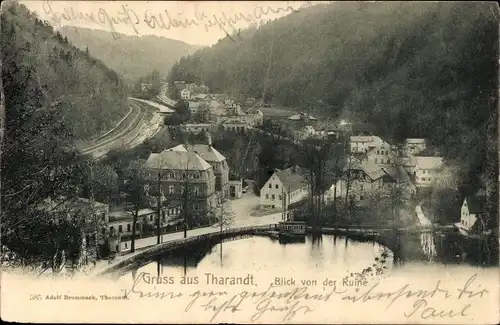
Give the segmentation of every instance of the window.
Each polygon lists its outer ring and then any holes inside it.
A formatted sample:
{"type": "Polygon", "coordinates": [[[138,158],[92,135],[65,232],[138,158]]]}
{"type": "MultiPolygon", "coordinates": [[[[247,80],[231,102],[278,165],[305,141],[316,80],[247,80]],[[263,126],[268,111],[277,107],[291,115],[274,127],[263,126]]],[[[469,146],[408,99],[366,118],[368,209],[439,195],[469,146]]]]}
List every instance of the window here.
{"type": "Polygon", "coordinates": [[[364,200],[364,196],[362,195],[360,195],[360,200],[364,200]]]}
{"type": "Polygon", "coordinates": [[[106,228],[103,227],[101,231],[103,235],[106,233],[106,228]]]}
{"type": "Polygon", "coordinates": [[[198,203],[194,203],[193,207],[195,211],[198,211],[199,209],[199,204],[198,203]]]}
{"type": "Polygon", "coordinates": [[[114,229],[114,228],[112,225],[110,228],[110,232],[113,233],[114,229]]]}
{"type": "Polygon", "coordinates": [[[101,214],[101,218],[104,222],[106,218],[106,214],[104,213],[101,214]]]}
{"type": "Polygon", "coordinates": [[[199,193],[200,191],[198,187],[195,187],[194,189],[194,193],[195,195],[199,195],[199,193]]]}
{"type": "Polygon", "coordinates": [[[122,225],[119,225],[119,233],[122,233],[123,231],[122,225]]]}
{"type": "Polygon", "coordinates": [[[174,194],[175,189],[174,186],[175,185],[169,185],[168,189],[169,193],[170,194],[174,194]]]}
{"type": "Polygon", "coordinates": [[[269,184],[269,188],[272,188],[272,184],[270,182],[269,184]]]}
{"type": "Polygon", "coordinates": [[[269,194],[266,194],[266,199],[269,199],[269,194]]]}
{"type": "Polygon", "coordinates": [[[279,195],[279,200],[282,200],[282,195],[279,195]]]}
{"type": "Polygon", "coordinates": [[[277,185],[276,183],[275,188],[278,189],[279,187],[278,183],[277,185]]]}
{"type": "Polygon", "coordinates": [[[275,200],[275,196],[276,195],[272,194],[272,200],[275,200]]]}
{"type": "Polygon", "coordinates": [[[378,159],[376,157],[374,160],[375,163],[378,163],[378,159]]]}
{"type": "Polygon", "coordinates": [[[153,221],[153,216],[151,214],[149,219],[151,220],[149,221],[153,221]]]}
{"type": "Polygon", "coordinates": [[[127,224],[127,232],[130,232],[131,230],[131,224],[127,224]]]}

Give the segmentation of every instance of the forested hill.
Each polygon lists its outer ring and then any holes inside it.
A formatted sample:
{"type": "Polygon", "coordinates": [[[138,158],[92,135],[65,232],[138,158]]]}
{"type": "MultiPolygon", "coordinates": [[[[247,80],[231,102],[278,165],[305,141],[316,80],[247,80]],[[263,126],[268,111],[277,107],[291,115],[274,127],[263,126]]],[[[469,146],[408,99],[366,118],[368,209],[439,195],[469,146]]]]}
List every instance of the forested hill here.
{"type": "Polygon", "coordinates": [[[115,72],[87,53],[76,48],[58,33],[54,32],[52,27],[36,18],[34,14],[29,12],[26,7],[15,2],[11,2],[2,7],[1,22],[2,33],[1,37],[2,49],[2,75],[7,109],[6,124],[16,125],[14,119],[24,117],[15,115],[23,109],[29,110],[29,115],[35,111],[38,114],[49,107],[57,112],[58,122],[62,122],[74,139],[89,139],[113,127],[129,110],[126,100],[128,91],[115,72]]]}
{"type": "Polygon", "coordinates": [[[172,67],[169,79],[192,81],[201,79],[215,92],[225,92],[260,98],[266,85],[266,100],[279,104],[326,110],[333,116],[344,114],[355,120],[365,120],[373,123],[381,136],[414,137],[425,137],[442,149],[447,159],[458,159],[476,170],[484,162],[487,122],[491,122],[490,134],[495,134],[496,100],[498,89],[498,9],[495,4],[483,2],[337,2],[332,4],[314,6],[269,23],[226,38],[210,48],[202,49],[172,67]]]}
{"type": "Polygon", "coordinates": [[[178,61],[181,57],[191,54],[201,47],[193,45],[180,41],[152,35],[136,36],[130,36],[122,34],[114,34],[106,31],[68,26],[64,26],[60,31],[62,35],[67,37],[69,41],[79,48],[83,50],[87,48],[91,55],[101,60],[108,66],[116,71],[129,81],[134,81],[156,69],[163,75],[167,74],[174,63],[178,61]]]}

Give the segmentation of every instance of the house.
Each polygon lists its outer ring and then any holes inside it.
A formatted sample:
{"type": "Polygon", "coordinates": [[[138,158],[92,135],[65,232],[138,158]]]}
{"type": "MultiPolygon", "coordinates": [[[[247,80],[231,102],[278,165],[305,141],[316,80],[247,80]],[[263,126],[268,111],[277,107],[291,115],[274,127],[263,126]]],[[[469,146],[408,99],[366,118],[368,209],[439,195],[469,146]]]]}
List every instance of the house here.
{"type": "Polygon", "coordinates": [[[350,139],[350,145],[349,145],[351,153],[357,154],[358,153],[367,153],[371,150],[385,142],[379,137],[377,136],[351,136],[350,139]]]}
{"type": "Polygon", "coordinates": [[[193,115],[197,113],[200,106],[201,102],[195,101],[188,101],[188,105],[191,115],[193,115]]]}
{"type": "Polygon", "coordinates": [[[185,88],[180,91],[181,98],[184,100],[189,100],[190,98],[190,91],[187,89],[185,88]]]}
{"type": "Polygon", "coordinates": [[[426,140],[421,138],[409,138],[405,140],[404,151],[406,155],[417,155],[426,149],[426,140]]]}
{"type": "Polygon", "coordinates": [[[289,205],[299,201],[308,196],[309,192],[309,183],[307,180],[307,176],[308,170],[298,166],[294,166],[284,170],[276,169],[268,180],[263,186],[260,191],[260,206],[269,206],[273,208],[282,208],[289,205]]]}
{"type": "Polygon", "coordinates": [[[199,134],[203,132],[209,132],[213,130],[213,125],[209,123],[191,123],[187,124],[183,124],[182,126],[185,131],[188,132],[195,134],[199,134]]]}
{"type": "Polygon", "coordinates": [[[232,198],[239,198],[242,196],[243,188],[242,180],[229,180],[229,197],[232,198]]]}
{"type": "Polygon", "coordinates": [[[417,187],[428,187],[432,185],[436,181],[443,177],[442,171],[443,167],[443,161],[442,157],[423,157],[415,156],[416,166],[414,174],[415,180],[417,187]]]}
{"type": "Polygon", "coordinates": [[[480,193],[476,193],[476,194],[466,197],[461,207],[461,211],[460,222],[456,224],[457,228],[464,230],[469,233],[475,228],[483,228],[475,226],[476,222],[480,219],[482,215],[485,211],[485,196],[480,193]]]}
{"type": "Polygon", "coordinates": [[[337,197],[346,198],[347,196],[350,200],[361,201],[365,201],[370,194],[376,193],[384,190],[384,176],[387,176],[387,173],[383,171],[380,167],[367,161],[362,162],[355,162],[346,167],[345,178],[338,180],[336,185],[337,189],[337,197]]]}
{"type": "Polygon", "coordinates": [[[141,92],[145,92],[149,91],[152,87],[152,83],[141,83],[141,92]]]}
{"type": "Polygon", "coordinates": [[[218,151],[212,146],[211,139],[210,135],[208,135],[209,139],[208,144],[201,144],[187,145],[185,146],[188,151],[196,153],[198,155],[212,166],[215,177],[215,190],[223,193],[223,198],[228,198],[230,193],[229,192],[229,166],[225,157],[218,151]]]}
{"type": "Polygon", "coordinates": [[[195,217],[202,217],[215,206],[216,199],[215,192],[216,178],[212,166],[196,153],[187,150],[178,145],[177,147],[168,149],[160,153],[151,153],[145,164],[146,175],[145,176],[151,188],[157,188],[159,182],[162,191],[169,200],[178,200],[184,202],[188,200],[189,215],[195,217]],[[160,180],[157,174],[160,173],[160,180]]]}
{"type": "MultiPolygon", "coordinates": [[[[375,140],[374,142],[366,144],[369,150],[366,154],[366,158],[370,163],[382,166],[394,164],[396,163],[395,154],[393,150],[390,145],[386,142],[382,140],[375,140]]],[[[379,139],[381,138],[376,137],[379,139]]]]}
{"type": "Polygon", "coordinates": [[[318,119],[307,113],[301,112],[297,114],[295,114],[293,115],[288,117],[289,120],[298,121],[313,121],[318,119]]]}
{"type": "Polygon", "coordinates": [[[199,92],[202,93],[209,93],[209,87],[204,84],[203,84],[199,86],[199,92]]]}
{"type": "Polygon", "coordinates": [[[81,263],[85,264],[100,257],[101,253],[97,253],[98,249],[101,252],[102,247],[106,245],[106,241],[108,236],[106,229],[109,219],[109,206],[103,203],[79,197],[72,198],[62,197],[55,199],[48,199],[43,202],[41,208],[50,214],[53,222],[57,224],[64,220],[71,220],[79,223],[82,227],[81,245],[82,251],[79,259],[81,263]]]}
{"type": "Polygon", "coordinates": [[[407,173],[402,166],[385,166],[380,168],[387,174],[382,177],[383,184],[383,190],[387,193],[391,193],[392,189],[398,187],[402,190],[401,194],[402,193],[404,197],[408,198],[412,195],[416,195],[416,187],[407,173]]]}
{"type": "Polygon", "coordinates": [[[174,86],[177,91],[181,91],[186,88],[186,84],[185,81],[174,81],[174,86]]]}

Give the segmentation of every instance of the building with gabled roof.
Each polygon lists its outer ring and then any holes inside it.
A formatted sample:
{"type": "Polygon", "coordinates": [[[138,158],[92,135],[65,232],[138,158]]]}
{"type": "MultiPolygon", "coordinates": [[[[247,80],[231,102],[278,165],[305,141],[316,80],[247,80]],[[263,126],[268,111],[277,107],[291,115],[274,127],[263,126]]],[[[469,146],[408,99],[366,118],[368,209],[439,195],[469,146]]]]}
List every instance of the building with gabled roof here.
{"type": "Polygon", "coordinates": [[[426,140],[422,138],[409,138],[405,140],[404,151],[405,149],[405,154],[410,155],[417,155],[426,149],[426,140]]]}
{"type": "Polygon", "coordinates": [[[272,174],[268,180],[263,186],[260,191],[260,206],[269,206],[273,208],[281,208],[302,200],[309,195],[308,170],[298,166],[294,166],[283,170],[276,169],[272,174]]]}
{"type": "Polygon", "coordinates": [[[180,145],[157,153],[151,153],[144,166],[146,171],[146,178],[149,184],[149,188],[156,189],[160,183],[161,190],[167,201],[178,200],[187,200],[187,213],[191,216],[201,216],[207,213],[216,203],[215,189],[216,179],[214,172],[213,167],[199,155],[195,152],[189,151],[184,146],[180,145]]]}
{"type": "Polygon", "coordinates": [[[379,145],[383,144],[384,142],[380,137],[372,135],[368,136],[350,136],[350,144],[349,146],[351,153],[366,153],[379,145]]]}
{"type": "Polygon", "coordinates": [[[465,198],[462,205],[461,210],[460,222],[455,225],[460,229],[464,230],[469,234],[475,228],[478,230],[485,230],[483,226],[479,227],[475,224],[482,220],[483,215],[486,211],[486,196],[480,191],[476,193],[465,198]]]}
{"type": "Polygon", "coordinates": [[[448,175],[443,174],[443,168],[444,166],[442,157],[426,157],[416,156],[415,159],[416,164],[414,173],[415,177],[416,185],[419,187],[428,187],[432,185],[436,181],[448,175]]]}
{"type": "Polygon", "coordinates": [[[196,153],[212,166],[215,176],[216,181],[215,186],[215,190],[223,192],[223,197],[225,198],[229,197],[229,166],[225,157],[211,145],[211,140],[209,140],[209,144],[203,144],[185,145],[188,151],[196,153]]]}

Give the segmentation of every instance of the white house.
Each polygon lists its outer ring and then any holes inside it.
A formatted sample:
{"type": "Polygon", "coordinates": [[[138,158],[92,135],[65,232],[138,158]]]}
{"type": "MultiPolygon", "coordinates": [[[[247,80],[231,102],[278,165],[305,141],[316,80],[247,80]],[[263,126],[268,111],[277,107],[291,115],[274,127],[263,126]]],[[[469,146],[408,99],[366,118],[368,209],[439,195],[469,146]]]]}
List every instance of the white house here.
{"type": "Polygon", "coordinates": [[[186,88],[184,89],[182,89],[180,93],[182,99],[187,100],[191,99],[190,98],[190,91],[186,88]]]}
{"type": "Polygon", "coordinates": [[[283,208],[284,204],[286,206],[297,202],[308,196],[309,192],[309,184],[307,180],[307,169],[298,166],[294,166],[284,170],[276,169],[269,179],[263,186],[260,191],[260,206],[269,206],[273,208],[283,208]]]}
{"type": "Polygon", "coordinates": [[[388,143],[382,140],[380,141],[376,140],[376,146],[373,147],[373,144],[369,143],[367,146],[369,150],[366,154],[368,161],[373,164],[378,165],[390,165],[395,163],[395,159],[393,151],[388,143]]]}
{"type": "Polygon", "coordinates": [[[405,144],[404,151],[405,149],[405,154],[410,155],[417,155],[426,149],[426,140],[421,138],[410,138],[406,139],[405,144]]]}
{"type": "Polygon", "coordinates": [[[350,139],[350,149],[351,153],[366,153],[377,146],[383,143],[384,142],[380,137],[376,136],[351,136],[350,139]]]}
{"type": "Polygon", "coordinates": [[[468,197],[465,199],[461,207],[461,211],[460,222],[455,225],[460,229],[470,232],[474,226],[476,222],[480,216],[480,214],[484,212],[484,197],[476,194],[468,197]]]}
{"type": "Polygon", "coordinates": [[[431,187],[432,183],[439,179],[443,177],[442,171],[443,167],[443,161],[442,157],[419,157],[415,157],[416,162],[415,175],[415,179],[417,187],[431,187]]]}

